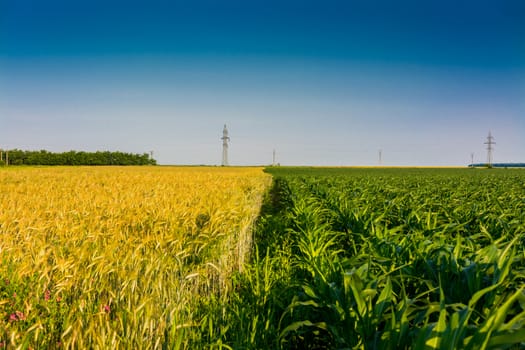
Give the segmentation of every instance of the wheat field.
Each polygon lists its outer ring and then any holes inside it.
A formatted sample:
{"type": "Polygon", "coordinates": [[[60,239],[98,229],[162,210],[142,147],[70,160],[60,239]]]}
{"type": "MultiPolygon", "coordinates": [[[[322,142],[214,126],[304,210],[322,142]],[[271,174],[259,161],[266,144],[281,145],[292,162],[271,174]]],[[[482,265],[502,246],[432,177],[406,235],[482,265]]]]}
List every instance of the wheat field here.
{"type": "Polygon", "coordinates": [[[264,193],[270,184],[271,177],[258,168],[149,167],[26,167],[1,170],[0,178],[0,346],[15,349],[40,348],[91,348],[96,349],[119,348],[149,349],[166,348],[183,348],[203,341],[198,334],[204,317],[199,310],[211,300],[217,301],[232,288],[229,276],[233,272],[241,270],[251,245],[251,230],[264,193]]]}

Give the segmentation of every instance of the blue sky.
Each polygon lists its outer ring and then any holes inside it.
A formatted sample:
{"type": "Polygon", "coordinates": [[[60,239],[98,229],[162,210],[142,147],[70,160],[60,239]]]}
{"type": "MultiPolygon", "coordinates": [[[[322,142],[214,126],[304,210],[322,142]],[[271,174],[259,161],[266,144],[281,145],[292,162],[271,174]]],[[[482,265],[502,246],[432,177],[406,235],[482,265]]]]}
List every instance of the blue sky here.
{"type": "Polygon", "coordinates": [[[270,164],[274,148],[279,162],[288,165],[377,165],[380,149],[384,165],[466,165],[472,152],[476,163],[486,161],[484,142],[490,129],[496,141],[494,162],[525,161],[525,1],[484,1],[198,1],[112,1],[0,0],[0,148],[63,150],[119,150],[139,153],[152,151],[161,164],[220,164],[222,126],[226,123],[231,133],[230,162],[237,165],[270,164]]]}

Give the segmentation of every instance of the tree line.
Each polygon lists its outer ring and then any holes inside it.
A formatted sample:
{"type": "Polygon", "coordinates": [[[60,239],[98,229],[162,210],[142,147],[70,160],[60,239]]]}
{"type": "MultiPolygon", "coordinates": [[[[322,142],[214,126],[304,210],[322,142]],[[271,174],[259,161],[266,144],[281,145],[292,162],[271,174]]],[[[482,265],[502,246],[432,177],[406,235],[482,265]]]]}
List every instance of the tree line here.
{"type": "Polygon", "coordinates": [[[71,151],[59,153],[51,152],[45,150],[35,151],[27,151],[16,149],[2,152],[0,164],[4,166],[7,162],[10,165],[157,165],[156,160],[151,157],[148,153],[138,154],[129,153],[116,151],[112,152],[108,151],[86,152],[82,151],[71,151]]]}

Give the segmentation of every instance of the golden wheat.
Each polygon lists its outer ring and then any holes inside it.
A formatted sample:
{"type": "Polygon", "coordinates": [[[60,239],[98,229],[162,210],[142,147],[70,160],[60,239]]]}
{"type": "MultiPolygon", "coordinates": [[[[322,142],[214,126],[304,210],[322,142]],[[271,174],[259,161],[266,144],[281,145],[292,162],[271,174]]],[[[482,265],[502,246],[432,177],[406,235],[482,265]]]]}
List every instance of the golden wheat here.
{"type": "Polygon", "coordinates": [[[57,168],[36,168],[4,169],[0,170],[0,344],[15,348],[42,347],[83,348],[152,348],[185,346],[192,328],[198,326],[195,311],[206,296],[228,293],[231,271],[240,269],[249,250],[252,225],[260,206],[261,197],[271,180],[260,168],[124,167],[61,167],[57,168]]]}

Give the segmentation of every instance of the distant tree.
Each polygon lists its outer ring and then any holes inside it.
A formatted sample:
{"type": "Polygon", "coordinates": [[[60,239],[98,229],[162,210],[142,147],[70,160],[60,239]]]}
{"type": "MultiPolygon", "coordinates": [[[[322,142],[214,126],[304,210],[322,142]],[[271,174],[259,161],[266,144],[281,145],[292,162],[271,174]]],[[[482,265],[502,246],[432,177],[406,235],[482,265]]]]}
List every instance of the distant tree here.
{"type": "Polygon", "coordinates": [[[9,150],[9,164],[12,165],[157,165],[156,160],[150,157],[148,153],[138,154],[126,153],[118,151],[113,152],[107,151],[88,152],[71,150],[67,152],[55,153],[44,150],[36,151],[24,151],[17,149],[9,150]]]}

